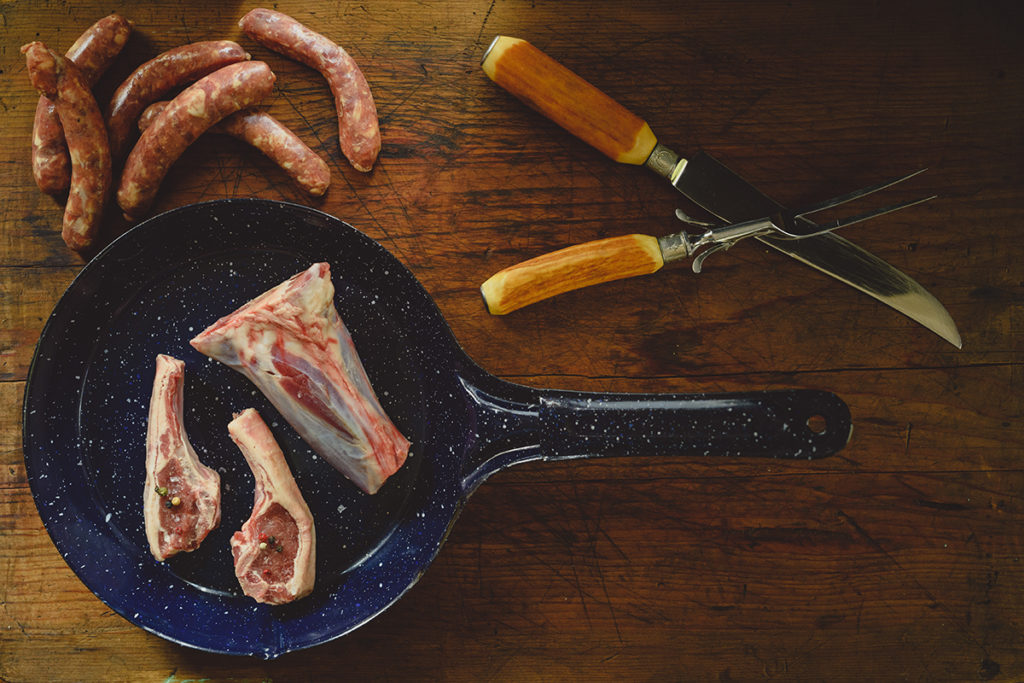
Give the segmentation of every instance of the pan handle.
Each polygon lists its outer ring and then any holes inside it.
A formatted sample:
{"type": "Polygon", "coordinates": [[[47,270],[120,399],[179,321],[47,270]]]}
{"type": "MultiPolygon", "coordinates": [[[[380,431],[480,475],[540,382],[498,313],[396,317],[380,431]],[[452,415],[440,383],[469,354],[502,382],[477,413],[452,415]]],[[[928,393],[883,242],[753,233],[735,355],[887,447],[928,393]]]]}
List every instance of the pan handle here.
{"type": "Polygon", "coordinates": [[[634,455],[686,455],[814,459],[834,454],[845,446],[851,434],[850,413],[845,403],[831,392],[808,390],[785,390],[769,392],[711,395],[652,395],[558,396],[541,398],[542,452],[550,460],[580,457],[634,455]]]}
{"type": "Polygon", "coordinates": [[[468,494],[489,475],[518,463],[536,460],[560,460],[591,457],[643,456],[758,457],[797,459],[815,459],[833,455],[848,443],[852,430],[850,412],[844,401],[830,391],[798,390],[721,394],[598,394],[529,389],[532,400],[506,400],[470,387],[477,402],[477,446],[468,461],[462,487],[468,494]]]}

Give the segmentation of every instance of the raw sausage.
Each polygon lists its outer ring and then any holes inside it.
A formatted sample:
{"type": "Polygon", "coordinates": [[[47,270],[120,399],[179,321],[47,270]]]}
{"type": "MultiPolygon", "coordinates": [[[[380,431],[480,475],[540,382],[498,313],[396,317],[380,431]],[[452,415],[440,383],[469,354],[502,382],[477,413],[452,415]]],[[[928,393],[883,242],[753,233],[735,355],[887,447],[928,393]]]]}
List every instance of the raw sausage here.
{"type": "MultiPolygon", "coordinates": [[[[326,163],[292,131],[266,112],[248,109],[231,115],[210,129],[210,132],[223,133],[244,141],[258,149],[276,163],[305,191],[312,196],[319,197],[325,193],[330,183],[330,171],[326,163]]],[[[159,102],[148,107],[139,118],[139,130],[143,132],[169,103],[159,102]]]]}
{"type": "Polygon", "coordinates": [[[151,205],[159,186],[170,167],[191,143],[209,128],[230,114],[255,104],[271,93],[275,77],[266,63],[257,61],[231,64],[199,80],[177,96],[142,135],[125,162],[116,199],[129,221],[143,216],[151,205]]]}
{"type": "Polygon", "coordinates": [[[247,142],[257,148],[276,163],[295,180],[297,184],[312,196],[322,196],[326,191],[330,182],[330,172],[326,163],[289,129],[267,113],[253,110],[247,110],[233,115],[222,122],[219,127],[226,133],[247,142]]]}
{"type": "MultiPolygon", "coordinates": [[[[32,142],[32,166],[34,179],[41,191],[51,194],[58,194],[68,189],[71,177],[70,160],[64,135],[54,103],[47,97],[41,96],[36,108],[32,142]]],[[[132,22],[116,14],[112,14],[96,22],[80,36],[64,56],[78,67],[87,85],[91,88],[125,45],[132,29],[132,22]]]]}
{"type": "Polygon", "coordinates": [[[324,36],[314,32],[286,14],[266,9],[258,8],[250,11],[240,20],[239,25],[247,35],[269,48],[316,69],[326,78],[334,96],[339,122],[339,142],[342,153],[357,170],[367,172],[371,170],[380,151],[381,140],[376,109],[370,89],[360,69],[346,51],[324,36]]]}
{"type": "Polygon", "coordinates": [[[103,206],[112,184],[111,159],[102,114],[83,76],[73,63],[49,49],[42,42],[36,41],[22,47],[32,85],[37,91],[53,100],[65,134],[70,154],[71,166],[70,191],[64,214],[62,235],[65,242],[72,250],[81,251],[92,245],[102,216],[103,206]]]}
{"type": "Polygon", "coordinates": [[[177,86],[192,82],[230,64],[247,60],[249,56],[240,45],[231,40],[196,42],[168,50],[138,67],[116,90],[107,109],[107,123],[113,157],[119,160],[127,153],[136,120],[145,107],[161,98],[177,86]]]}

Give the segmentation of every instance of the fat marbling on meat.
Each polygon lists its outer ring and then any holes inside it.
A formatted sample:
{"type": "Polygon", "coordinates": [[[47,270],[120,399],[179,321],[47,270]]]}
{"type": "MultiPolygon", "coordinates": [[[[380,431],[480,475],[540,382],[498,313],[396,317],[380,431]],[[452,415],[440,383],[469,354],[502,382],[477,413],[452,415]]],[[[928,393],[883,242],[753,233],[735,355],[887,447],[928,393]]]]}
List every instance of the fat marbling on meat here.
{"type": "Polygon", "coordinates": [[[249,408],[236,415],[228,427],[229,434],[241,451],[255,477],[254,506],[250,517],[230,540],[236,575],[244,593],[259,602],[271,604],[284,604],[306,596],[312,591],[315,580],[315,528],[313,519],[277,442],[257,411],[249,408]]]}
{"type": "Polygon", "coordinates": [[[218,321],[190,341],[197,350],[241,372],[251,380],[313,449],[366,493],[375,493],[390,475],[401,467],[409,452],[409,443],[383,410],[371,386],[351,338],[334,305],[334,291],[328,263],[318,263],[269,290],[218,321]]]}
{"type": "Polygon", "coordinates": [[[187,436],[183,421],[184,383],[184,362],[162,353],[156,360],[156,370],[149,411],[146,453],[146,473],[143,509],[146,533],[151,552],[157,560],[162,561],[180,552],[195,550],[212,529],[219,525],[221,514],[220,476],[217,472],[201,463],[187,436]]]}

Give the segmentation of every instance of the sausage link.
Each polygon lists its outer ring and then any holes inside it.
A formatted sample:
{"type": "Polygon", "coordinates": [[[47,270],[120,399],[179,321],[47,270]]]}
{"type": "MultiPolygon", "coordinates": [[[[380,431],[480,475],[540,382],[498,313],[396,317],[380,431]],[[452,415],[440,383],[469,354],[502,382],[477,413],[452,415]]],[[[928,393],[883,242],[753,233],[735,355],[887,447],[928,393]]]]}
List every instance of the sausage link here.
{"type": "MultiPolygon", "coordinates": [[[[171,103],[168,101],[158,101],[148,106],[140,115],[138,119],[137,126],[139,133],[144,133],[146,129],[150,127],[155,120],[166,108],[171,103]]],[[[215,132],[220,124],[211,127],[211,132],[215,132]]]]}
{"type": "Polygon", "coordinates": [[[287,15],[267,9],[258,8],[249,11],[238,24],[247,35],[269,48],[318,70],[326,79],[335,99],[339,129],[339,143],[342,153],[357,170],[369,172],[372,168],[382,146],[376,109],[370,89],[359,67],[346,51],[326,37],[311,30],[287,15]]]}
{"type": "Polygon", "coordinates": [[[127,153],[136,119],[146,106],[159,99],[179,85],[192,82],[230,64],[247,60],[249,56],[240,45],[231,40],[196,42],[168,50],[138,67],[116,90],[107,109],[107,124],[113,157],[119,160],[127,153]]]}
{"type": "MultiPolygon", "coordinates": [[[[287,173],[305,192],[315,197],[323,196],[330,184],[330,170],[326,163],[292,131],[268,113],[253,109],[245,109],[229,116],[211,128],[209,132],[226,134],[248,143],[266,155],[287,173]]],[[[144,131],[167,106],[168,102],[158,102],[149,106],[140,116],[138,126],[140,131],[144,131]]]]}
{"type": "Polygon", "coordinates": [[[212,126],[230,114],[255,104],[271,93],[275,77],[266,63],[257,61],[232,64],[200,79],[177,96],[142,135],[125,162],[116,199],[129,221],[143,216],[152,204],[159,186],[170,167],[191,143],[212,126]]]}
{"type": "Polygon", "coordinates": [[[103,207],[112,185],[111,159],[103,117],[85,78],[75,64],[49,49],[42,42],[36,41],[22,47],[32,85],[41,94],[53,100],[65,134],[70,154],[71,168],[70,190],[64,214],[62,236],[68,247],[77,251],[85,250],[93,244],[102,217],[103,207]]]}
{"type": "Polygon", "coordinates": [[[125,45],[133,28],[133,22],[117,14],[112,14],[98,21],[78,38],[65,54],[81,71],[87,83],[91,87],[96,83],[125,45]]]}
{"type": "Polygon", "coordinates": [[[56,195],[66,191],[71,181],[70,159],[64,134],[53,101],[42,95],[38,100],[33,127],[31,150],[31,162],[33,177],[39,189],[44,193],[56,195]]]}
{"type": "MultiPolygon", "coordinates": [[[[70,159],[62,128],[53,102],[42,95],[38,101],[34,122],[32,142],[32,167],[34,179],[41,191],[51,194],[58,194],[68,189],[71,177],[70,159]]],[[[132,29],[132,22],[116,14],[112,14],[99,20],[83,33],[64,55],[78,67],[88,86],[92,87],[125,45],[132,29]]]]}

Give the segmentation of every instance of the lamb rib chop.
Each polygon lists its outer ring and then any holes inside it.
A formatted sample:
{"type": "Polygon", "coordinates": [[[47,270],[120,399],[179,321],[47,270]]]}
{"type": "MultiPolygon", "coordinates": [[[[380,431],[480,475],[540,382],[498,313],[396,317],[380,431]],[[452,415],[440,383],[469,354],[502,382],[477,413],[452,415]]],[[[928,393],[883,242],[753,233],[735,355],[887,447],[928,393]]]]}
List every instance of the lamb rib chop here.
{"type": "Polygon", "coordinates": [[[212,529],[218,526],[221,518],[220,495],[220,476],[216,471],[202,464],[188,439],[183,422],[184,362],[162,353],[156,360],[156,370],[149,411],[147,432],[146,475],[143,507],[146,533],[151,553],[160,562],[180,552],[195,550],[212,529]]]}
{"type": "Polygon", "coordinates": [[[261,603],[284,604],[308,595],[313,589],[315,574],[315,531],[313,519],[276,441],[257,411],[250,408],[237,415],[228,427],[231,438],[241,450],[255,477],[254,507],[250,517],[230,541],[237,578],[244,593],[261,603]]]}
{"type": "Polygon", "coordinates": [[[381,408],[350,337],[334,306],[334,291],[328,263],[317,263],[225,316],[190,341],[197,350],[241,372],[255,384],[313,449],[364,491],[374,494],[389,476],[401,467],[407,456],[410,445],[381,408]]]}

